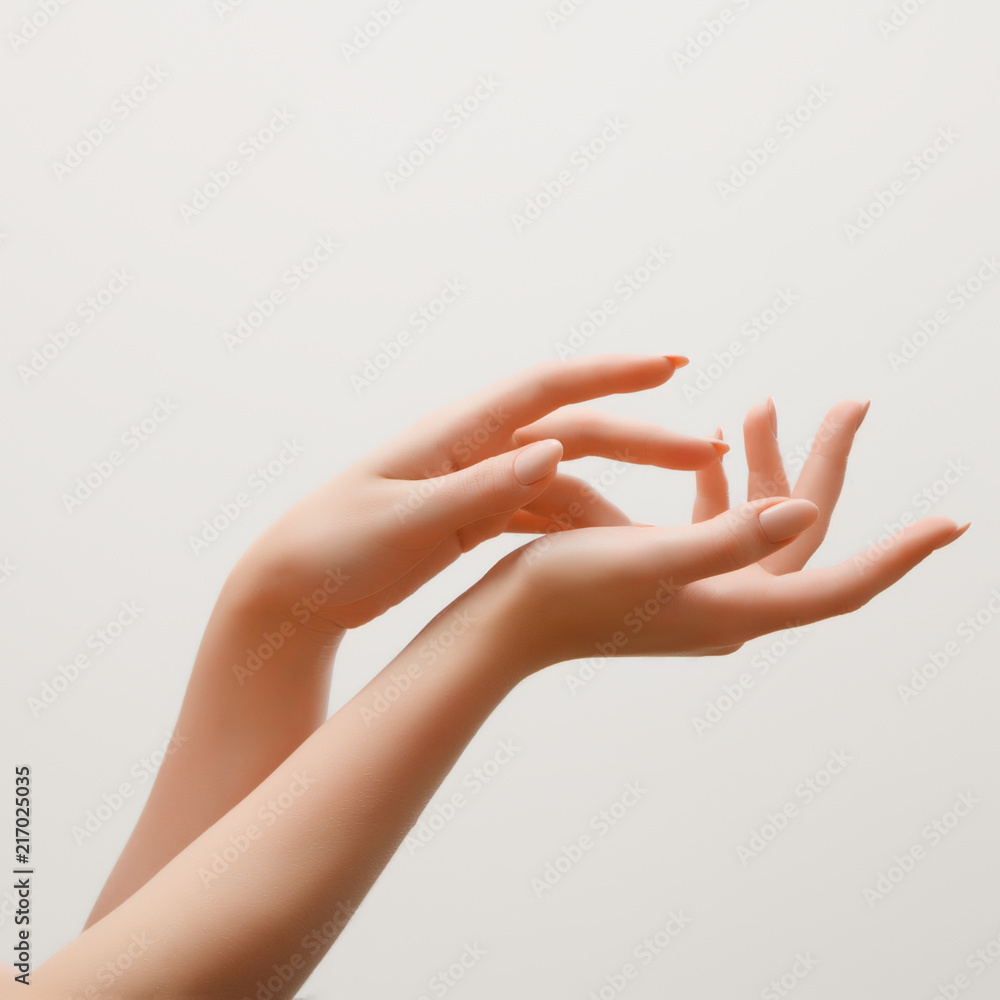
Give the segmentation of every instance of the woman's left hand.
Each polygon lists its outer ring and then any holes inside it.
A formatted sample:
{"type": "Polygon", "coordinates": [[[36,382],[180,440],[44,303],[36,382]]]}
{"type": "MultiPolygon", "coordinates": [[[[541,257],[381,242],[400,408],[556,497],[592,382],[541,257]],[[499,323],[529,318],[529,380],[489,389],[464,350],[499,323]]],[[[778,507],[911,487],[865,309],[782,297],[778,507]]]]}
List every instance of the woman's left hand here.
{"type": "Polygon", "coordinates": [[[568,405],[608,394],[640,391],[662,385],[686,359],[668,356],[603,355],[571,360],[546,362],[508,377],[467,398],[433,411],[300,501],[257,539],[232,574],[255,597],[287,611],[297,604],[310,612],[309,627],[332,636],[373,619],[405,598],[465,552],[504,531],[537,533],[557,529],[633,524],[625,514],[582,481],[557,471],[558,461],[591,455],[680,470],[697,470],[711,466],[728,446],[718,441],[679,434],[647,422],[568,405]]]}

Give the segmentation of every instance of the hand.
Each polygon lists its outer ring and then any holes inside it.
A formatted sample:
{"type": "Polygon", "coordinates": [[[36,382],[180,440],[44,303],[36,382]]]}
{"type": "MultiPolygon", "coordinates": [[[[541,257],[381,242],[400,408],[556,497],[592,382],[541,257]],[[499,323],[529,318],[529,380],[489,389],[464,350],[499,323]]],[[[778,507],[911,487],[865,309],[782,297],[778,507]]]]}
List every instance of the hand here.
{"type": "Polygon", "coordinates": [[[252,592],[287,609],[298,603],[313,613],[308,626],[332,635],[371,620],[409,595],[464,552],[504,531],[539,532],[552,528],[630,525],[631,519],[580,480],[556,471],[559,460],[594,455],[689,471],[710,466],[729,445],[671,432],[654,424],[582,408],[565,408],[570,404],[611,393],[633,392],[663,384],[686,358],[606,355],[541,364],[500,381],[471,397],[434,411],[309,495],[274,523],[251,547],[233,572],[252,592]]]}
{"type": "Polygon", "coordinates": [[[510,632],[518,647],[513,659],[523,676],[550,663],[596,655],[698,655],[731,653],[756,636],[856,610],[932,553],[965,531],[946,517],[927,517],[901,530],[887,547],[876,546],[834,567],[802,570],[824,537],[844,480],[850,446],[868,406],[850,400],[837,403],[827,414],[793,491],[789,489],[776,438],[773,402],[752,408],[743,426],[749,471],[748,502],[730,510],[722,457],[698,472],[693,524],[685,527],[600,527],[548,535],[509,554],[489,573],[513,578],[510,632]]]}

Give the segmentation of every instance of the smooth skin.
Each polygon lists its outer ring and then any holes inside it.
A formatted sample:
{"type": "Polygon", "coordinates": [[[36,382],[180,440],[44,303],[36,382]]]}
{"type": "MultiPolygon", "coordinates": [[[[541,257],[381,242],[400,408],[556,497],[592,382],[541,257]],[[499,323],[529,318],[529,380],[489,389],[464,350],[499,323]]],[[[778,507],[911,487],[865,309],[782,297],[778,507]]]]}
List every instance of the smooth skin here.
{"type": "Polygon", "coordinates": [[[730,509],[719,446],[623,418],[564,408],[587,398],[660,386],[676,368],[668,359],[606,356],[537,366],[430,415],[301,502],[259,539],[230,574],[206,630],[175,732],[188,740],[165,760],[138,825],[81,935],[32,974],[41,997],[242,998],[281,968],[289,973],[282,997],[292,998],[362,899],[485,719],[521,680],[550,664],[588,654],[617,630],[632,607],[658,594],[663,608],[620,651],[623,656],[724,654],[791,621],[805,623],[855,610],[964,530],[945,517],[925,518],[900,532],[889,545],[831,568],[803,570],[827,530],[863,405],[840,402],[827,415],[793,492],[789,491],[767,404],[750,410],[743,429],[750,474],[747,503],[730,509]],[[467,549],[505,530],[545,533],[506,557],[440,614],[350,702],[324,722],[330,665],[343,633],[397,603],[467,549]],[[554,467],[527,488],[515,479],[515,460],[529,442],[560,441],[563,458],[628,453],[631,461],[696,471],[697,493],[691,526],[669,528],[638,524],[554,467]],[[233,668],[269,632],[290,621],[297,626],[261,669],[239,678],[233,668]],[[339,582],[304,626],[289,609],[334,577],[339,582]],[[149,942],[139,959],[107,985],[98,970],[135,947],[135,933],[149,942]],[[432,667],[419,654],[435,640],[441,651],[432,667]],[[383,696],[408,678],[405,692],[390,702],[383,696]]]}
{"type": "Polygon", "coordinates": [[[567,523],[577,527],[632,524],[626,515],[578,479],[557,470],[559,459],[626,454],[632,462],[688,471],[709,466],[728,445],[672,432],[654,424],[569,405],[604,395],[645,390],[667,382],[676,366],[666,357],[599,356],[565,363],[546,363],[507,378],[460,402],[435,410],[300,501],[254,542],[227,579],[201,641],[175,729],[175,746],[160,768],[143,812],[85,925],[90,926],[119,904],[260,783],[326,719],[333,659],[346,629],[365,624],[404,599],[466,551],[504,531],[541,531],[567,523]],[[533,444],[551,456],[530,486],[521,484],[514,471],[533,444]],[[256,671],[246,652],[263,646],[273,654],[256,671]]]}

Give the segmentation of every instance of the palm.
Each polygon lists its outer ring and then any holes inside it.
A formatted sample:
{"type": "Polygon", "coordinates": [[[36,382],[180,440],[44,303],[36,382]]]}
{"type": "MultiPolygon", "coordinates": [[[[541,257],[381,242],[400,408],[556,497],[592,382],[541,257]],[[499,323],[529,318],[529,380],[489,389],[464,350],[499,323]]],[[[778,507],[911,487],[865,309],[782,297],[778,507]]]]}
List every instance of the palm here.
{"type": "Polygon", "coordinates": [[[748,504],[733,511],[755,517],[756,502],[780,496],[811,501],[820,511],[815,523],[758,561],[747,563],[747,532],[732,530],[727,485],[720,461],[700,471],[692,526],[667,528],[645,525],[596,528],[536,540],[512,554],[511,565],[527,579],[527,592],[545,595],[544,616],[532,638],[552,661],[596,655],[697,655],[729,653],[756,636],[855,610],[907,572],[954,531],[956,525],[947,518],[927,518],[906,528],[887,549],[876,548],[834,567],[803,569],[824,537],[844,480],[848,452],[864,408],[854,401],[842,401],[828,412],[794,490],[790,491],[765,406],[754,407],[745,419],[744,432],[749,470],[748,504]],[[719,524],[729,525],[720,537],[719,524]]]}

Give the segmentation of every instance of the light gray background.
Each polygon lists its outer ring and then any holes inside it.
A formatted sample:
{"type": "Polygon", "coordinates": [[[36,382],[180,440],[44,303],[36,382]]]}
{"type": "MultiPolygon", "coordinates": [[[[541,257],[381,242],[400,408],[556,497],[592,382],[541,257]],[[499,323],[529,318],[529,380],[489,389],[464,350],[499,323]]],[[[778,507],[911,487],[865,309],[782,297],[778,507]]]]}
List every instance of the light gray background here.
{"type": "MultiPolygon", "coordinates": [[[[37,962],[76,936],[150,788],[129,775],[171,731],[205,622],[226,573],[253,538],[293,502],[425,411],[547,357],[656,245],[671,258],[578,352],[687,353],[693,362],[663,388],[599,404],[699,435],[724,427],[734,503],[746,495],[740,422],[748,408],[773,393],[789,471],[836,399],[873,399],[819,566],[849,558],[909,513],[973,520],[971,531],[854,615],[809,626],[789,648],[771,635],[724,659],[620,659],[572,694],[566,680],[582,663],[555,665],[516,689],[473,741],[426,816],[507,738],[521,750],[419,853],[402,848],[304,992],[314,996],[436,996],[430,979],[476,941],[486,952],[451,996],[587,997],[630,960],[641,967],[628,997],[759,997],[806,952],[817,961],[794,995],[927,998],[964,971],[963,997],[996,996],[1000,967],[975,973],[965,959],[1000,935],[997,674],[995,472],[999,282],[988,283],[958,312],[947,296],[1000,248],[997,6],[984,0],[928,0],[890,34],[890,0],[730,2],[731,22],[683,72],[673,56],[724,4],[586,1],[559,26],[545,18],[557,0],[481,4],[402,0],[391,23],[352,59],[343,51],[375,3],[213,4],[68,3],[24,46],[10,38],[40,6],[20,1],[4,7],[0,70],[6,152],[0,205],[5,483],[0,554],[14,568],[1,585],[5,828],[10,829],[13,764],[33,766],[37,962]],[[292,437],[306,450],[208,550],[194,556],[188,538],[292,437]],[[325,235],[340,248],[240,349],[229,352],[222,338],[325,235]],[[178,409],[84,504],[69,513],[60,497],[164,397],[178,409]],[[530,883],[634,780],[648,792],[543,899],[530,883]],[[395,192],[383,177],[483,76],[494,77],[497,90],[395,192]],[[128,600],[146,610],[51,706],[34,716],[28,703],[128,600]],[[452,278],[469,290],[361,393],[349,381],[452,278]],[[134,276],[126,290],[27,383],[18,371],[119,268],[134,276]],[[519,233],[512,219],[615,116],[625,130],[534,223],[519,233]],[[189,223],[179,210],[280,107],[294,120],[189,223]],[[896,686],[950,640],[961,653],[905,707],[896,686]],[[91,837],[78,845],[72,829],[125,779],[137,792],[91,837]],[[735,195],[724,200],[716,184],[771,135],[781,146],[735,195]],[[744,865],[736,849],[789,801],[799,814],[759,856],[744,865]],[[676,910],[692,921],[652,963],[640,966],[632,951],[676,910]],[[843,227],[897,177],[906,188],[882,217],[853,242],[843,227]],[[115,128],[76,169],[59,179],[52,165],[105,116],[115,128]],[[927,856],[874,907],[863,894],[915,843],[927,856]],[[755,683],[718,723],[700,735],[693,722],[746,672],[755,683]],[[889,356],[941,307],[950,320],[898,371],[889,356]],[[921,832],[964,792],[979,802],[936,847],[921,832]],[[853,760],[810,804],[794,791],[837,750],[853,760]],[[740,330],[786,288],[797,302],[752,345],[740,330]],[[148,66],[167,75],[124,120],[111,113],[117,96],[141,83],[148,66]],[[832,95],[789,139],[775,128],[816,86],[832,95]],[[683,392],[735,340],[746,349],[698,399],[683,392]],[[958,136],[918,180],[904,170],[942,128],[958,136]],[[980,611],[982,624],[967,643],[957,630],[980,611]],[[752,664],[763,650],[777,661],[765,675],[752,664]]],[[[523,537],[485,543],[406,603],[344,640],[334,672],[333,712],[443,607],[523,537]]],[[[637,467],[615,478],[606,459],[571,465],[637,519],[679,524],[689,518],[694,476],[637,467]]]]}

